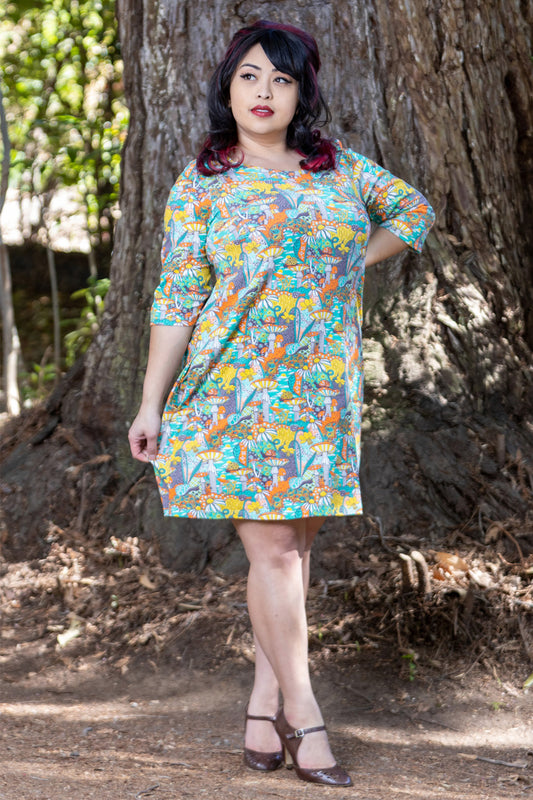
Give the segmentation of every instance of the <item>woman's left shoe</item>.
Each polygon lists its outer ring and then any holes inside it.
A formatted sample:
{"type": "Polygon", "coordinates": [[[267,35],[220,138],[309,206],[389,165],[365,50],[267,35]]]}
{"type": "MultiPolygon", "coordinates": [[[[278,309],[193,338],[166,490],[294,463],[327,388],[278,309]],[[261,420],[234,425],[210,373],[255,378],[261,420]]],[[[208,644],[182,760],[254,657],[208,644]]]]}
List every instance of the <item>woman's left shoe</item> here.
{"type": "MultiPolygon", "coordinates": [[[[244,762],[247,767],[254,770],[263,771],[273,771],[279,768],[283,763],[283,752],[279,751],[271,753],[265,753],[244,747],[244,762]]],[[[276,716],[257,716],[246,713],[245,722],[245,730],[246,728],[246,721],[251,720],[268,721],[275,724],[276,716]]]]}
{"type": "Polygon", "coordinates": [[[325,730],[325,725],[316,726],[302,729],[294,729],[286,720],[283,709],[280,709],[275,718],[275,728],[281,740],[284,749],[285,761],[288,768],[292,765],[297,775],[301,780],[323,785],[336,786],[352,786],[352,781],[348,773],[337,764],[331,767],[319,769],[301,768],[298,763],[297,753],[304,736],[311,733],[325,730]]]}

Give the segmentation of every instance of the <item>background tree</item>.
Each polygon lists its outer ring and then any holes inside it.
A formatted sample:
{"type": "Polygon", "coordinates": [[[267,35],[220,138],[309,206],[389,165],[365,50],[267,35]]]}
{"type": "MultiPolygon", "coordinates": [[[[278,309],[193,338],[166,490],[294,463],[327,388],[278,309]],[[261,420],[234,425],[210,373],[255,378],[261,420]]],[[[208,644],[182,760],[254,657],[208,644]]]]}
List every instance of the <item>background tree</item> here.
{"type": "MultiPolygon", "coordinates": [[[[52,507],[54,523],[86,526],[97,521],[106,529],[157,535],[181,567],[202,565],[226,539],[224,526],[162,520],[152,477],[128,457],[125,432],[138,404],[146,354],[150,298],[158,276],[162,213],[170,186],[197,149],[206,127],[205,94],[209,76],[235,28],[258,17],[287,20],[310,30],[319,42],[324,61],[322,84],[334,112],[330,133],[425,191],[439,217],[421,260],[408,253],[369,272],[366,299],[366,396],[363,476],[368,522],[346,521],[348,528],[379,523],[382,533],[437,538],[454,527],[482,538],[491,521],[526,514],[531,504],[533,473],[524,453],[531,452],[532,244],[533,130],[530,5],[516,0],[487,4],[479,0],[417,4],[379,0],[336,0],[303,4],[298,1],[250,3],[158,0],[119,0],[117,6],[123,55],[125,92],[131,115],[122,176],[121,217],[116,234],[111,290],[99,335],[89,350],[82,383],[66,382],[49,403],[49,411],[63,422],[51,439],[31,451],[33,469],[55,457],[57,473],[73,462],[108,453],[113,457],[93,472],[80,470],[70,503],[52,507]],[[65,439],[65,429],[75,432],[78,449],[65,439]]],[[[12,480],[21,465],[14,456],[3,465],[4,479],[12,480]]],[[[53,503],[54,493],[48,485],[46,498],[53,503]]]]}
{"type": "MultiPolygon", "coordinates": [[[[7,412],[16,416],[20,411],[20,397],[18,385],[18,364],[20,349],[17,329],[14,317],[11,274],[8,251],[0,232],[0,298],[2,329],[3,357],[3,370],[5,403],[7,412]]],[[[0,127],[2,146],[2,158],[0,188],[0,218],[4,205],[8,186],[9,168],[11,148],[4,106],[3,92],[0,86],[0,127]]]]}
{"type": "MultiPolygon", "coordinates": [[[[12,143],[10,186],[39,210],[31,237],[45,246],[49,273],[53,328],[53,347],[46,349],[40,365],[33,365],[41,378],[45,375],[57,379],[64,364],[61,335],[65,324],[61,322],[55,254],[52,247],[54,226],[67,218],[74,204],[75,213],[84,210],[90,247],[89,260],[92,293],[98,295],[104,287],[97,283],[98,263],[112,249],[118,192],[120,152],[126,133],[128,113],[123,101],[122,82],[122,61],[118,44],[113,0],[52,0],[46,3],[29,1],[21,3],[7,3],[0,10],[0,56],[6,93],[6,112],[12,143]],[[67,187],[74,191],[74,201],[66,204],[64,191],[67,187]],[[53,368],[48,371],[48,353],[53,353],[53,368]],[[52,201],[60,196],[63,202],[52,209],[52,201]]],[[[81,344],[82,339],[74,336],[87,320],[76,327],[67,345],[67,351],[72,350],[72,341],[81,344]]]]}
{"type": "Polygon", "coordinates": [[[93,249],[112,244],[114,227],[113,206],[118,197],[120,153],[127,127],[128,113],[122,99],[122,60],[118,43],[113,0],[51,0],[45,4],[37,2],[7,3],[0,14],[0,46],[13,151],[11,184],[39,199],[47,212],[46,198],[59,187],[76,186],[86,210],[88,232],[93,249]]]}

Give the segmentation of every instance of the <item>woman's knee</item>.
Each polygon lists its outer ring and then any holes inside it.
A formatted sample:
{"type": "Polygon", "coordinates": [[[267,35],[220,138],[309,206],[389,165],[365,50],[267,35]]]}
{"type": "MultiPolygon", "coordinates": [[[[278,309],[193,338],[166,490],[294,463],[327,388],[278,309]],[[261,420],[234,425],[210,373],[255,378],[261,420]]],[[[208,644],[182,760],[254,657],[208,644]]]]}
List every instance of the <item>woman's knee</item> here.
{"type": "Polygon", "coordinates": [[[245,549],[250,564],[269,564],[275,568],[290,568],[295,562],[300,563],[306,548],[305,520],[292,520],[276,522],[269,522],[246,520],[234,520],[234,524],[245,549]]]}

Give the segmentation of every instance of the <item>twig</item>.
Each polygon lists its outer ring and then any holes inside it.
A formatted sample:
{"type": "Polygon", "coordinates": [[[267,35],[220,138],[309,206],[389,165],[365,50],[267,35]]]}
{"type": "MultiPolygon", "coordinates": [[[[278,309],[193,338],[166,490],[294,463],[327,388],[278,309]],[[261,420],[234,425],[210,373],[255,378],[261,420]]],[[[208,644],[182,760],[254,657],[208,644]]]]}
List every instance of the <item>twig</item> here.
{"type": "Polygon", "coordinates": [[[160,784],[158,783],[159,784],[154,784],[154,785],[145,790],[142,790],[137,793],[135,797],[136,799],[142,797],[142,796],[151,794],[154,791],[159,788],[160,784]]]}
{"type": "Polygon", "coordinates": [[[462,672],[455,675],[448,675],[452,679],[460,679],[465,677],[478,663],[486,652],[489,647],[485,646],[471,664],[462,672]]]}
{"type": "Polygon", "coordinates": [[[340,688],[347,690],[352,693],[365,700],[371,705],[373,705],[369,697],[361,692],[355,689],[348,684],[343,683],[339,681],[334,680],[333,683],[340,688]]]}
{"type": "Polygon", "coordinates": [[[519,629],[524,646],[527,655],[530,660],[533,661],[533,647],[528,638],[526,634],[526,626],[524,618],[519,614],[518,617],[518,623],[519,629]]]}
{"type": "Polygon", "coordinates": [[[382,547],[388,552],[396,556],[398,555],[398,552],[389,546],[385,540],[385,535],[383,529],[382,521],[380,517],[374,516],[376,517],[370,518],[377,522],[379,533],[379,537],[382,547]]]}
{"type": "Polygon", "coordinates": [[[84,523],[85,513],[87,510],[87,492],[89,481],[89,475],[86,471],[82,476],[81,482],[80,499],[80,504],[76,527],[80,532],[84,533],[84,523]]]}
{"type": "Polygon", "coordinates": [[[134,475],[130,481],[124,484],[120,490],[116,494],[112,502],[106,507],[106,517],[110,518],[122,501],[136,485],[139,482],[149,473],[150,465],[146,464],[143,464],[134,475]]]}
{"type": "Polygon", "coordinates": [[[512,603],[522,608],[533,610],[533,602],[527,601],[523,601],[517,598],[512,598],[512,603]]]}
{"type": "Polygon", "coordinates": [[[471,754],[460,753],[459,755],[464,758],[470,760],[476,760],[484,762],[491,764],[504,766],[512,768],[526,769],[528,766],[528,762],[509,762],[502,760],[471,754]]]}
{"type": "Polygon", "coordinates": [[[80,464],[74,466],[68,467],[66,471],[73,479],[77,479],[81,471],[87,468],[101,465],[112,461],[112,456],[109,454],[100,454],[80,464]]]}
{"type": "Polygon", "coordinates": [[[441,722],[436,720],[429,719],[424,717],[416,716],[418,717],[413,717],[409,716],[411,721],[418,721],[429,724],[441,727],[445,729],[450,730],[456,732],[460,732],[460,729],[441,722]]]}
{"type": "Polygon", "coordinates": [[[516,548],[518,552],[522,568],[526,565],[526,561],[523,554],[522,550],[517,540],[504,526],[500,526],[500,530],[512,541],[516,548]]]}

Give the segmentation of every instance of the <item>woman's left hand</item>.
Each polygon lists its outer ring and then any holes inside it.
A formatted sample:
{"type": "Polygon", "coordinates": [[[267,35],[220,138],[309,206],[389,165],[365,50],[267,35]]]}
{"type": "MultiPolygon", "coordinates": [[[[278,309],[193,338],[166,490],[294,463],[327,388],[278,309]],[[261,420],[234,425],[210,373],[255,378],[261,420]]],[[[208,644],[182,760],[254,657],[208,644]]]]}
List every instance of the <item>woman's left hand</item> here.
{"type": "Polygon", "coordinates": [[[408,246],[403,240],[383,227],[377,227],[368,240],[365,262],[365,267],[369,267],[405,250],[408,246]]]}

